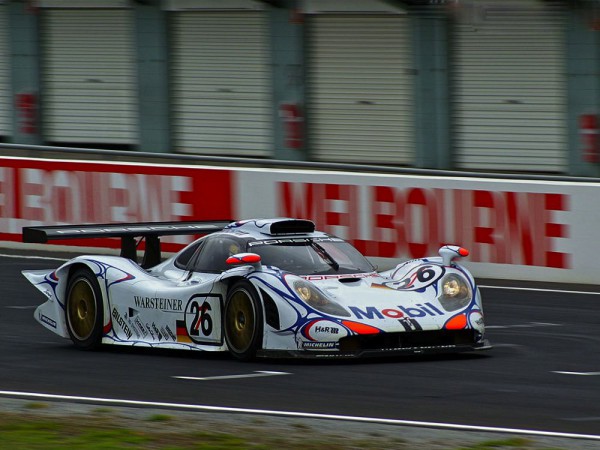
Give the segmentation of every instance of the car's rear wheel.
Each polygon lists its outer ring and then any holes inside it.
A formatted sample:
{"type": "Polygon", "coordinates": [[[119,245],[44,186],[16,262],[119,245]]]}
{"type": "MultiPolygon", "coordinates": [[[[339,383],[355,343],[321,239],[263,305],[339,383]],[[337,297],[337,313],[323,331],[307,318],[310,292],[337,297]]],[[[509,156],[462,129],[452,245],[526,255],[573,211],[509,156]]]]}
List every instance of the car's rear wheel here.
{"type": "Polygon", "coordinates": [[[256,291],[250,282],[244,280],[240,280],[233,285],[228,292],[224,314],[224,321],[225,339],[230,352],[236,358],[243,361],[248,361],[254,359],[262,344],[263,324],[262,307],[256,291]]]}
{"type": "Polygon", "coordinates": [[[97,348],[100,344],[103,330],[103,312],[101,291],[96,278],[90,270],[86,268],[78,268],[71,275],[67,286],[66,307],[66,320],[68,332],[71,339],[76,346],[80,348],[89,350],[97,348]]]}

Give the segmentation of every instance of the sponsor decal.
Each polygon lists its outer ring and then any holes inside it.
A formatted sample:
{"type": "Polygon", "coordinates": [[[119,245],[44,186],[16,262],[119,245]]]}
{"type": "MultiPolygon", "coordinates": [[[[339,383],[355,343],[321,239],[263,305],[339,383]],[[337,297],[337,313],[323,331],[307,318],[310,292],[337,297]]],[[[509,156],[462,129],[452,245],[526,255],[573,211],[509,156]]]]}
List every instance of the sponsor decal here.
{"type": "Polygon", "coordinates": [[[412,353],[417,354],[432,350],[438,351],[448,349],[453,349],[457,347],[457,344],[446,344],[444,345],[435,345],[423,346],[401,347],[395,347],[378,349],[377,351],[384,352],[393,352],[412,353]]]}
{"type": "Polygon", "coordinates": [[[315,332],[318,333],[339,334],[339,329],[334,327],[318,326],[317,325],[314,329],[315,332]]]}
{"type": "Polygon", "coordinates": [[[473,310],[469,315],[469,322],[471,326],[472,327],[482,333],[483,333],[484,329],[484,318],[482,312],[479,310],[473,310]]]}
{"type": "Polygon", "coordinates": [[[372,277],[377,277],[379,276],[375,271],[370,273],[349,274],[327,275],[316,275],[300,276],[304,279],[310,281],[315,281],[333,279],[337,279],[356,278],[358,279],[372,277]]]}
{"type": "Polygon", "coordinates": [[[339,339],[348,335],[348,331],[342,326],[335,322],[327,320],[318,319],[316,320],[312,320],[303,327],[301,332],[304,337],[312,341],[329,341],[333,339],[339,339]]]}
{"type": "Polygon", "coordinates": [[[127,322],[130,328],[133,332],[134,335],[135,333],[135,337],[139,339],[140,338],[140,334],[138,330],[130,318],[127,318],[127,322]]]}
{"type": "Polygon", "coordinates": [[[419,323],[415,319],[411,318],[405,318],[399,319],[400,324],[404,327],[405,331],[420,331],[423,329],[422,328],[419,323]]]}
{"type": "Polygon", "coordinates": [[[113,308],[112,315],[112,317],[116,323],[120,326],[122,330],[125,334],[128,340],[132,337],[132,332],[130,328],[126,322],[125,318],[120,315],[116,308],[113,308]]]}
{"type": "Polygon", "coordinates": [[[332,349],[337,347],[339,343],[335,342],[303,342],[301,346],[305,349],[332,349]]]}
{"type": "Polygon", "coordinates": [[[57,322],[52,319],[40,313],[39,320],[40,318],[40,321],[54,328],[57,328],[57,322]]]}
{"type": "Polygon", "coordinates": [[[170,339],[164,327],[162,325],[160,328],[160,333],[162,337],[166,340],[170,339]]]}
{"type": "Polygon", "coordinates": [[[165,325],[164,330],[165,328],[166,335],[167,333],[171,340],[176,341],[177,341],[177,336],[176,336],[168,325],[165,325]]]}
{"type": "Polygon", "coordinates": [[[146,338],[147,337],[149,333],[146,330],[144,326],[140,320],[139,317],[136,317],[134,321],[134,323],[136,327],[143,337],[144,338],[146,338]]]}
{"type": "Polygon", "coordinates": [[[148,297],[134,296],[134,300],[136,307],[148,309],[155,309],[165,311],[172,311],[179,312],[183,310],[182,300],[178,299],[170,298],[148,297]]]}
{"type": "Polygon", "coordinates": [[[152,328],[156,334],[157,337],[160,342],[163,338],[163,336],[159,330],[154,322],[152,324],[152,328]]]}
{"type": "Polygon", "coordinates": [[[430,316],[444,316],[443,312],[430,302],[427,302],[423,304],[418,303],[409,307],[399,306],[395,307],[398,309],[391,308],[379,309],[372,306],[366,307],[364,310],[358,307],[350,306],[349,308],[356,318],[361,319],[370,319],[368,320],[389,318],[396,319],[400,319],[404,317],[415,318],[430,316]]]}
{"type": "Polygon", "coordinates": [[[150,335],[152,339],[152,340],[156,340],[156,337],[150,326],[147,324],[145,324],[145,327],[148,332],[150,335]]]}
{"type": "Polygon", "coordinates": [[[278,239],[273,239],[252,241],[248,243],[248,247],[260,245],[286,244],[295,243],[325,242],[344,242],[343,239],[335,237],[318,237],[314,238],[300,238],[278,239]]]}

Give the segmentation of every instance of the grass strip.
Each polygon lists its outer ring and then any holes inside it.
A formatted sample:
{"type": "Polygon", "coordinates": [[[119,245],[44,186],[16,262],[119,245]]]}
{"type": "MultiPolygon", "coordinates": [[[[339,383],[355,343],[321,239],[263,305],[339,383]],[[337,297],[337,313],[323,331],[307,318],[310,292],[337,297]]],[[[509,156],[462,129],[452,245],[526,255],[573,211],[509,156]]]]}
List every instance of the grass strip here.
{"type": "Polygon", "coordinates": [[[252,426],[247,424],[238,426],[223,424],[216,429],[215,424],[206,424],[201,421],[179,420],[176,416],[160,413],[134,419],[121,416],[109,409],[97,409],[86,415],[39,416],[28,407],[27,412],[0,413],[0,450],[68,450],[143,450],[152,449],[161,450],[282,449],[323,450],[364,449],[371,450],[388,449],[411,450],[550,450],[533,441],[519,437],[473,443],[463,446],[445,442],[425,440],[421,443],[405,441],[397,436],[387,436],[378,432],[356,438],[333,433],[324,433],[304,423],[290,423],[285,426],[271,427],[259,420],[252,426]]]}

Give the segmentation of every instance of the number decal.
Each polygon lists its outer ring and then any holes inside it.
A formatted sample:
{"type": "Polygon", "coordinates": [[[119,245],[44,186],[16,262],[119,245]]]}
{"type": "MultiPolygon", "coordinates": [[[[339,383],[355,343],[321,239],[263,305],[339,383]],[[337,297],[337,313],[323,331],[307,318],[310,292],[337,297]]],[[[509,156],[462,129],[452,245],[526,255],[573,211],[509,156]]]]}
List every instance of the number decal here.
{"type": "Polygon", "coordinates": [[[211,309],[210,304],[206,301],[200,306],[198,302],[194,300],[191,303],[190,309],[193,316],[191,327],[189,331],[191,336],[200,336],[199,330],[201,329],[203,336],[211,336],[213,327],[212,324],[212,319],[208,313],[211,309]]]}
{"type": "Polygon", "coordinates": [[[202,333],[203,331],[204,336],[208,336],[212,334],[212,321],[211,317],[207,312],[211,310],[211,306],[208,302],[204,302],[201,308],[202,309],[200,318],[202,333]]]}
{"type": "Polygon", "coordinates": [[[417,276],[418,280],[422,283],[425,283],[432,280],[435,276],[436,274],[434,270],[433,271],[432,266],[425,266],[420,268],[417,272],[417,276]]]}
{"type": "Polygon", "coordinates": [[[436,265],[425,265],[414,268],[402,276],[400,280],[382,283],[388,287],[397,290],[416,290],[423,289],[431,285],[441,278],[446,271],[443,267],[436,265]]]}
{"type": "Polygon", "coordinates": [[[191,341],[198,344],[218,345],[222,344],[221,316],[222,306],[222,298],[220,295],[202,294],[196,294],[190,298],[186,306],[184,319],[185,327],[188,336],[191,341]]]}
{"type": "Polygon", "coordinates": [[[199,313],[200,309],[197,301],[193,301],[190,306],[190,312],[194,315],[189,332],[190,336],[199,336],[198,328],[197,325],[199,321],[199,313]]]}

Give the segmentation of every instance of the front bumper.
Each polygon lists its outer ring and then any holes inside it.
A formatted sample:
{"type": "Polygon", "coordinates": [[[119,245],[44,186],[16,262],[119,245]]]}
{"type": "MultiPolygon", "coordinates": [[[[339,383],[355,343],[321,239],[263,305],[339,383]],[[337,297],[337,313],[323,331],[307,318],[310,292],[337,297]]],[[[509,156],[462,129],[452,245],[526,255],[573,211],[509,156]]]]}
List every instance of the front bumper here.
{"type": "Polygon", "coordinates": [[[357,358],[408,355],[454,353],[488,350],[492,348],[488,340],[482,338],[476,330],[445,330],[375,334],[371,335],[355,335],[342,338],[336,348],[331,350],[264,350],[259,353],[260,356],[275,357],[290,357],[316,359],[329,358],[357,358]]]}

